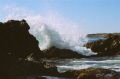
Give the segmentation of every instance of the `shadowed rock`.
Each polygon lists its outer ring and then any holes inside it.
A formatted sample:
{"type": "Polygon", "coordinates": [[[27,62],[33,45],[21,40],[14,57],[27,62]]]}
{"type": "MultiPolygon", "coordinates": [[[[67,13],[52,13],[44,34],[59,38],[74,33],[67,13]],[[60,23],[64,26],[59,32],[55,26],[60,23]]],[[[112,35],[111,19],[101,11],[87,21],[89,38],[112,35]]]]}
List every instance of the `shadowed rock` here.
{"type": "MultiPolygon", "coordinates": [[[[0,78],[3,79],[18,79],[20,77],[23,79],[22,76],[23,77],[25,76],[40,75],[38,76],[43,75],[47,75],[54,76],[58,75],[58,72],[56,67],[45,63],[45,60],[44,62],[42,61],[37,61],[31,60],[31,61],[20,59],[22,60],[12,62],[4,63],[0,63],[0,78]]],[[[24,79],[28,79],[29,78],[25,78],[24,79]]]]}
{"type": "Polygon", "coordinates": [[[30,28],[26,21],[24,20],[19,21],[17,20],[10,20],[4,23],[0,23],[0,50],[6,51],[7,53],[8,54],[17,58],[26,58],[28,55],[33,54],[33,56],[37,57],[38,59],[38,56],[42,56],[42,52],[40,50],[38,46],[38,42],[35,37],[30,34],[29,33],[28,31],[30,28]]]}

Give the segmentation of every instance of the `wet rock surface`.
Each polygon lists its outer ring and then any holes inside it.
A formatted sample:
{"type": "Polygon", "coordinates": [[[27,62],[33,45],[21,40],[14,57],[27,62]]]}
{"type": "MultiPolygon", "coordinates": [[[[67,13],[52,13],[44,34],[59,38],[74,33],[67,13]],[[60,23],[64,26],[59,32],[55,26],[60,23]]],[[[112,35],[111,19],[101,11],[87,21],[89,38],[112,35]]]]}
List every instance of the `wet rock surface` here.
{"type": "Polygon", "coordinates": [[[106,39],[104,40],[100,40],[91,42],[84,45],[84,47],[89,48],[94,52],[98,53],[97,57],[98,56],[107,56],[120,55],[119,50],[120,52],[120,36],[116,35],[110,35],[112,34],[108,35],[106,39]]]}
{"type": "Polygon", "coordinates": [[[43,51],[45,57],[48,58],[65,58],[63,59],[67,58],[65,59],[70,58],[82,58],[87,56],[84,56],[80,54],[79,54],[76,52],[72,51],[68,49],[60,49],[55,47],[51,47],[51,48],[43,51]]]}

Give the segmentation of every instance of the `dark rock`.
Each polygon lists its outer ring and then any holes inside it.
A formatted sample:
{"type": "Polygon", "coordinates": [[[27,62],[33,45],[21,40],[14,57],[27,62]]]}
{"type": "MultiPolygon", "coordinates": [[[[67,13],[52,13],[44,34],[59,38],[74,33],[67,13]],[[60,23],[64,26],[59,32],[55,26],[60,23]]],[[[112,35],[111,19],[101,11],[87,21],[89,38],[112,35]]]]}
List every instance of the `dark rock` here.
{"type": "Polygon", "coordinates": [[[109,34],[105,40],[100,40],[91,42],[84,45],[84,47],[90,48],[92,51],[98,53],[97,57],[98,56],[108,56],[119,55],[120,47],[120,36],[116,35],[113,35],[109,34]]]}
{"type": "Polygon", "coordinates": [[[39,58],[39,56],[42,56],[42,52],[40,50],[38,46],[38,42],[34,36],[30,35],[28,31],[30,28],[26,21],[24,20],[19,21],[17,20],[10,20],[4,23],[0,23],[0,50],[2,50],[6,52],[8,52],[6,53],[10,55],[8,56],[13,56],[17,58],[25,58],[32,53],[34,54],[32,55],[39,58]]]}
{"type": "Polygon", "coordinates": [[[80,54],[77,53],[77,52],[69,50],[70,49],[60,49],[55,47],[51,47],[51,48],[43,51],[45,57],[48,58],[82,58],[87,56],[84,56],[80,54]]]}
{"type": "Polygon", "coordinates": [[[44,77],[35,77],[37,78],[33,78],[36,79],[48,79],[44,77]]]}
{"type": "Polygon", "coordinates": [[[16,61],[7,63],[0,63],[0,78],[4,79],[4,78],[8,79],[12,79],[16,78],[17,79],[19,77],[26,76],[37,75],[41,76],[39,75],[49,75],[54,76],[58,75],[58,73],[57,68],[51,65],[50,65],[46,67],[47,64],[45,64],[40,61],[34,61],[22,60],[18,60],[20,61],[16,61]]]}

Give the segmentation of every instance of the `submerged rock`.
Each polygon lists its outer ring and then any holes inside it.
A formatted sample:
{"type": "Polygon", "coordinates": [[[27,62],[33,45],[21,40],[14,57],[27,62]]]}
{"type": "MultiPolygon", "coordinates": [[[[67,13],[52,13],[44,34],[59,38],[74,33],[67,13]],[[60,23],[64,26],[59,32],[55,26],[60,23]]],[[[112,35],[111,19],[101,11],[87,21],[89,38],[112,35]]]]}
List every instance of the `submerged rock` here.
{"type": "Polygon", "coordinates": [[[84,45],[84,47],[90,48],[92,51],[98,53],[97,57],[98,56],[107,56],[120,55],[119,50],[120,52],[120,36],[116,35],[108,35],[106,39],[104,40],[100,40],[91,42],[84,45]]]}

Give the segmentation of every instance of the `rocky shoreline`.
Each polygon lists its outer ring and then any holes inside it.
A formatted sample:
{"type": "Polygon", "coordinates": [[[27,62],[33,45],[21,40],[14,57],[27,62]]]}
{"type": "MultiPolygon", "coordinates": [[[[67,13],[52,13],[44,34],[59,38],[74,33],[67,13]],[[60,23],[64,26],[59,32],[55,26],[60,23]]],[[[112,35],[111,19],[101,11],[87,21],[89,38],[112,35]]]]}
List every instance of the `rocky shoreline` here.
{"type": "Polygon", "coordinates": [[[97,53],[96,57],[97,56],[116,56],[120,55],[120,36],[118,35],[114,35],[110,34],[105,40],[100,40],[91,42],[84,45],[84,47],[91,49],[92,51],[97,53]]]}
{"type": "MultiPolygon", "coordinates": [[[[65,78],[82,79],[118,79],[120,75],[119,72],[113,71],[113,70],[98,68],[90,68],[78,70],[70,70],[63,73],[59,73],[57,69],[57,67],[47,63],[44,59],[45,58],[83,58],[88,57],[79,54],[76,52],[66,49],[60,49],[53,47],[47,50],[43,51],[40,50],[38,46],[38,42],[35,37],[30,34],[29,33],[28,31],[30,28],[26,21],[24,20],[19,21],[17,20],[10,20],[4,23],[0,23],[0,78],[3,79],[22,79],[26,76],[38,75],[41,76],[52,76],[65,78]],[[109,76],[106,75],[110,74],[109,75],[109,76]]],[[[111,35],[104,41],[99,40],[99,41],[88,43],[85,45],[84,46],[91,49],[93,51],[98,53],[97,57],[98,56],[106,56],[111,55],[109,56],[115,55],[119,55],[119,51],[120,43],[119,41],[120,37],[118,36],[113,36],[111,35]],[[114,50],[114,54],[113,52],[114,50]]],[[[47,78],[41,77],[36,77],[32,79],[45,79],[47,78]]],[[[29,78],[25,78],[23,79],[28,79],[29,78]]]]}

